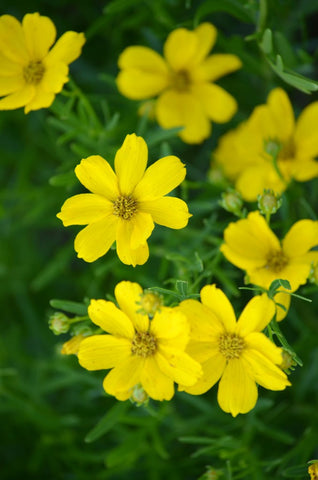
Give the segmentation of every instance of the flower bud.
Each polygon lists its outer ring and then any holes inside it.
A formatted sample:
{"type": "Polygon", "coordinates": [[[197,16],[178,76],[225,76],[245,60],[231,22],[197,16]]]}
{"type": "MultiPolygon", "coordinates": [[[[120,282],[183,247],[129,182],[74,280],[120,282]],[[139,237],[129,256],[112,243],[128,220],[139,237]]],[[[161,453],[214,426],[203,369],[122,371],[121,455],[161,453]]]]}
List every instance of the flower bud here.
{"type": "Polygon", "coordinates": [[[318,285],[318,262],[316,263],[312,263],[309,275],[309,280],[310,282],[315,284],[318,285]]]}
{"type": "Polygon", "coordinates": [[[265,152],[269,154],[271,156],[275,158],[277,158],[280,151],[282,147],[282,143],[277,140],[273,139],[270,139],[265,141],[264,146],[265,152]]]}
{"type": "Polygon", "coordinates": [[[281,207],[282,203],[282,199],[280,195],[269,189],[264,189],[263,193],[257,197],[258,201],[258,207],[261,213],[265,215],[271,215],[277,212],[277,210],[281,207]]]}
{"type": "Polygon", "coordinates": [[[308,472],[311,480],[318,480],[318,460],[314,460],[308,468],[308,472]]]}
{"type": "Polygon", "coordinates": [[[61,351],[61,354],[65,355],[69,355],[73,354],[77,355],[81,342],[84,340],[85,336],[81,334],[73,336],[70,340],[69,340],[63,344],[61,351]]]}
{"type": "Polygon", "coordinates": [[[228,189],[227,191],[222,193],[222,198],[219,203],[226,210],[238,216],[241,216],[241,212],[243,204],[243,200],[241,194],[237,191],[232,189],[228,189]]]}
{"type": "Polygon", "coordinates": [[[282,354],[282,363],[280,364],[280,368],[290,373],[290,370],[293,370],[293,367],[297,365],[297,363],[294,359],[294,358],[287,350],[283,349],[282,354]]]}
{"type": "Polygon", "coordinates": [[[69,319],[64,313],[60,312],[55,312],[50,316],[49,321],[49,327],[53,332],[55,335],[59,335],[68,332],[70,326],[69,319]]]}
{"type": "Polygon", "coordinates": [[[149,396],[148,395],[140,384],[138,384],[133,387],[132,392],[129,400],[137,406],[140,406],[148,404],[149,400],[149,396]]]}
{"type": "Polygon", "coordinates": [[[140,299],[138,303],[140,307],[137,311],[138,313],[145,314],[151,317],[152,318],[157,311],[160,310],[161,306],[163,305],[163,301],[161,296],[155,292],[149,291],[145,291],[140,295],[140,299]]]}

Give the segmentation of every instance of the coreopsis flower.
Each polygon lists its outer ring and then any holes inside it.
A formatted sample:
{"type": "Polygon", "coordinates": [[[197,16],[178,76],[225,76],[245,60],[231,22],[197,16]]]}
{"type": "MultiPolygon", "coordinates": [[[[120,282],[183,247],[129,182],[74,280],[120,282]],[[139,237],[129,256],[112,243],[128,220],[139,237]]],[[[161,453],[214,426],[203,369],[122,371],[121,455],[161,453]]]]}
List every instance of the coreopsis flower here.
{"type": "Polygon", "coordinates": [[[179,28],[170,33],[164,45],[164,58],[155,51],[147,47],[141,46],[132,46],[125,49],[119,58],[118,64],[121,71],[117,78],[117,85],[120,92],[128,98],[136,100],[142,100],[158,96],[155,105],[155,115],[159,125],[163,128],[183,127],[179,134],[182,140],[187,143],[200,143],[211,135],[211,121],[222,123],[229,121],[236,112],[237,108],[236,100],[221,87],[214,83],[219,78],[240,68],[242,63],[237,56],[230,54],[209,54],[216,41],[217,31],[213,24],[203,23],[193,31],[183,28],[179,28]]]}
{"type": "Polygon", "coordinates": [[[312,461],[312,462],[308,467],[308,472],[310,476],[310,480],[318,480],[318,460],[314,461],[312,461]]]}
{"type": "Polygon", "coordinates": [[[214,285],[206,285],[200,292],[201,302],[192,299],[181,302],[179,308],[188,318],[191,328],[191,338],[186,351],[202,365],[203,374],[193,386],[180,385],[179,389],[194,395],[204,394],[219,381],[217,400],[222,410],[231,413],[234,417],[241,413],[246,413],[253,409],[257,401],[258,395],[257,384],[267,389],[274,390],[283,390],[290,384],[284,372],[279,367],[282,362],[282,349],[276,346],[262,331],[272,319],[275,313],[275,306],[273,301],[268,298],[266,294],[256,296],[249,301],[237,321],[233,308],[225,294],[214,285]]]}
{"type": "MultiPolygon", "coordinates": [[[[313,221],[308,219],[300,220],[293,225],[281,242],[270,228],[264,218],[259,212],[250,212],[247,218],[232,223],[224,230],[224,243],[219,248],[229,261],[246,272],[251,283],[267,289],[275,279],[283,279],[289,281],[292,293],[301,285],[305,284],[309,276],[312,263],[318,260],[318,252],[311,249],[318,245],[318,221],[313,221]]],[[[288,294],[281,293],[279,302],[288,308],[290,299],[288,294]]],[[[278,320],[284,317],[281,311],[278,320]]]]}
{"type": "Polygon", "coordinates": [[[25,14],[21,24],[14,16],[4,14],[0,18],[0,96],[5,97],[0,100],[0,110],[10,110],[24,107],[25,114],[30,111],[48,107],[53,103],[56,94],[62,90],[63,86],[68,80],[68,65],[78,58],[85,40],[84,34],[71,31],[64,33],[52,48],[56,38],[56,29],[49,17],[39,15],[39,13],[25,14]]]}
{"type": "Polygon", "coordinates": [[[318,221],[304,219],[296,222],[287,233],[281,242],[272,230],[271,230],[263,216],[257,211],[249,213],[247,218],[232,223],[224,230],[224,241],[220,249],[227,259],[236,266],[246,271],[251,283],[267,289],[275,279],[284,279],[289,281],[293,293],[300,285],[305,284],[309,275],[312,262],[318,260],[318,250],[314,251],[310,249],[318,245],[318,221]]]}
{"type": "Polygon", "coordinates": [[[270,92],[267,103],[256,107],[247,121],[240,124],[237,128],[226,133],[220,140],[217,148],[213,154],[213,163],[223,167],[225,175],[235,183],[235,187],[247,201],[255,201],[258,195],[263,193],[264,189],[270,189],[278,193],[284,192],[292,179],[301,182],[309,180],[318,176],[318,163],[315,159],[318,154],[318,143],[315,125],[318,121],[318,101],[314,102],[305,108],[296,122],[290,101],[285,91],[279,87],[270,92]]]}
{"type": "Polygon", "coordinates": [[[176,308],[162,307],[155,313],[151,321],[148,315],[140,312],[140,300],[143,294],[142,288],[136,283],[124,281],[118,284],[115,289],[115,295],[119,308],[113,302],[102,300],[92,300],[89,306],[88,311],[91,320],[103,330],[105,334],[91,336],[81,342],[78,356],[80,365],[89,370],[111,369],[105,378],[103,384],[105,391],[120,400],[126,400],[131,397],[136,386],[143,389],[149,397],[158,400],[170,400],[174,394],[174,382],[192,386],[201,374],[201,365],[184,352],[190,337],[190,327],[186,316],[176,308]]]}
{"type": "Polygon", "coordinates": [[[75,169],[76,176],[85,187],[92,192],[76,195],[67,199],[57,217],[63,221],[64,226],[73,225],[87,225],[75,238],[75,249],[79,257],[88,262],[92,262],[105,254],[116,240],[117,253],[121,261],[126,264],[141,265],[146,262],[149,256],[147,241],[152,232],[155,223],[174,229],[180,229],[186,226],[190,215],[186,203],[180,199],[166,195],[182,182],[186,174],[184,166],[176,156],[169,156],[162,158],[146,169],[148,152],[147,146],[142,137],[132,134],[126,136],[123,144],[116,154],[115,159],[115,173],[107,161],[100,156],[96,155],[83,159],[75,169]]]}

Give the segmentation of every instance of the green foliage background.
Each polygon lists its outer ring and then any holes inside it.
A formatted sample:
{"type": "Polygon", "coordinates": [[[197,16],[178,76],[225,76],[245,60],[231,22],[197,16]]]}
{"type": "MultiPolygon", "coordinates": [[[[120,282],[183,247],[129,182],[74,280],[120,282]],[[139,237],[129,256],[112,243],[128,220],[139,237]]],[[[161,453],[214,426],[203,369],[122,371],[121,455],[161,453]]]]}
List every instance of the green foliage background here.
{"type": "MultiPolygon", "coordinates": [[[[0,278],[1,318],[0,353],[1,479],[61,479],[66,480],[107,479],[192,480],[203,475],[209,464],[218,470],[222,479],[303,479],[307,477],[306,461],[318,456],[318,287],[308,284],[300,293],[312,299],[312,303],[294,299],[288,318],[281,325],[284,334],[303,362],[291,375],[292,387],[283,392],[260,391],[260,398],[254,411],[235,419],[221,411],[216,402],[216,388],[199,397],[178,393],[172,401],[137,408],[128,402],[120,403],[104,394],[102,387],[103,372],[91,373],[79,367],[75,356],[67,357],[59,355],[60,345],[69,337],[55,337],[48,328],[48,318],[53,311],[49,303],[52,298],[69,300],[86,304],[89,298],[102,298],[113,293],[114,286],[123,279],[137,281],[145,288],[155,286],[169,289],[181,299],[186,294],[198,293],[203,284],[214,282],[223,288],[239,311],[252,294],[239,289],[244,284],[242,272],[228,264],[218,252],[223,230],[234,217],[222,209],[218,203],[222,189],[205,181],[211,153],[220,135],[247,117],[255,105],[264,102],[270,89],[280,85],[288,91],[296,113],[317,97],[316,89],[318,50],[318,4],[310,0],[272,0],[266,1],[248,0],[124,0],[100,1],[32,0],[28,2],[3,0],[1,14],[8,13],[21,20],[25,13],[38,12],[51,18],[57,27],[58,37],[67,30],[84,31],[87,39],[82,55],[71,67],[72,79],[50,109],[24,115],[23,110],[0,113],[1,190],[0,195],[0,278]],[[148,144],[151,162],[171,152],[187,164],[187,179],[178,192],[188,203],[193,216],[187,228],[177,232],[158,227],[150,240],[150,258],[146,265],[134,268],[120,264],[114,251],[90,265],[76,258],[72,243],[78,227],[64,229],[56,216],[65,198],[82,191],[72,170],[82,157],[98,153],[110,160],[128,132],[143,135],[148,144]],[[219,35],[215,51],[236,53],[242,60],[245,68],[219,82],[238,99],[239,111],[228,125],[214,125],[213,136],[200,146],[187,146],[178,139],[175,131],[165,131],[137,115],[137,103],[121,97],[116,88],[117,58],[125,47],[134,44],[146,45],[160,51],[169,32],[180,25],[191,29],[202,21],[209,21],[218,27],[219,35]]],[[[305,184],[293,184],[284,196],[283,207],[274,218],[273,225],[283,235],[295,221],[304,218],[317,219],[318,183],[316,179],[305,184]]]]}

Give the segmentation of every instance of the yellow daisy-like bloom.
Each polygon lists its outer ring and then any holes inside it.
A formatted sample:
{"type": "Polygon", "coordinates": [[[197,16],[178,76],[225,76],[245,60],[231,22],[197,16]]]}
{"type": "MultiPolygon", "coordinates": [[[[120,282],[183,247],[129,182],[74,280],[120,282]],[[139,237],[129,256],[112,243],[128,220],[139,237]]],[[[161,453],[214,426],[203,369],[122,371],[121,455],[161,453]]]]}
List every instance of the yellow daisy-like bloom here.
{"type": "Polygon", "coordinates": [[[25,107],[24,111],[27,113],[32,110],[49,107],[53,102],[56,94],[62,90],[63,86],[68,80],[68,65],[80,56],[82,46],[85,42],[84,34],[69,31],[62,35],[51,50],[49,50],[56,38],[56,29],[53,23],[48,17],[34,13],[25,15],[21,23],[14,17],[10,15],[1,15],[0,20],[0,96],[5,97],[0,100],[0,110],[10,110],[25,107]]]}
{"type": "Polygon", "coordinates": [[[284,279],[289,281],[293,293],[299,286],[306,283],[313,262],[318,260],[318,251],[311,251],[312,248],[318,245],[318,222],[307,219],[296,222],[290,229],[281,242],[270,228],[264,218],[259,212],[255,211],[250,213],[247,218],[232,223],[224,230],[224,241],[220,249],[227,259],[236,266],[246,271],[251,283],[268,289],[271,283],[276,279],[284,279]]]}
{"type": "Polygon", "coordinates": [[[189,340],[190,327],[186,316],[176,308],[162,307],[155,314],[152,320],[145,314],[139,313],[140,305],[140,299],[143,293],[142,288],[136,283],[122,281],[115,287],[115,295],[119,308],[114,303],[103,300],[92,300],[89,306],[88,311],[91,320],[105,331],[107,335],[94,335],[81,342],[78,356],[80,364],[85,368],[89,370],[112,369],[105,378],[103,385],[106,392],[120,400],[125,400],[130,397],[136,385],[140,385],[149,396],[156,400],[170,400],[174,394],[174,382],[190,385],[194,384],[202,373],[200,364],[191,358],[185,351],[186,346],[189,340]]]}
{"type": "Polygon", "coordinates": [[[191,328],[191,340],[188,345],[187,352],[195,359],[202,364],[203,374],[195,384],[189,387],[182,385],[178,388],[194,395],[199,395],[205,393],[219,380],[218,393],[218,402],[223,411],[231,413],[234,417],[241,413],[246,413],[253,409],[257,401],[258,392],[256,383],[269,390],[282,390],[290,384],[285,374],[279,367],[282,361],[282,349],[278,347],[261,332],[268,324],[274,316],[275,308],[274,302],[268,298],[266,294],[254,297],[246,306],[237,321],[231,304],[223,292],[214,285],[207,285],[200,292],[201,302],[194,300],[184,300],[179,307],[189,320],[191,328]]]}
{"type": "Polygon", "coordinates": [[[318,480],[318,461],[315,461],[315,462],[308,466],[308,472],[310,476],[310,480],[318,480]]]}
{"type": "Polygon", "coordinates": [[[121,70],[117,78],[117,85],[120,92],[130,99],[141,100],[158,96],[155,106],[155,116],[160,126],[167,129],[175,127],[185,127],[179,134],[182,140],[187,143],[200,143],[211,135],[211,120],[217,123],[223,123],[229,121],[237,110],[237,104],[234,98],[222,88],[214,83],[219,78],[240,68],[242,63],[237,56],[230,54],[216,54],[208,56],[216,41],[217,31],[213,24],[203,23],[192,32],[184,28],[179,28],[170,33],[164,45],[164,58],[152,49],[141,46],[133,46],[126,48],[120,56],[118,63],[121,70]]]}
{"type": "Polygon", "coordinates": [[[284,191],[292,179],[302,182],[318,176],[318,162],[314,160],[318,153],[318,140],[315,127],[318,121],[318,102],[314,102],[305,108],[296,122],[291,104],[285,91],[279,87],[270,92],[266,104],[256,107],[248,120],[221,137],[218,147],[213,154],[213,162],[223,167],[225,175],[233,181],[237,190],[241,193],[244,199],[248,201],[255,201],[258,195],[263,193],[263,189],[271,189],[279,193],[284,191]],[[276,167],[273,161],[273,155],[276,156],[276,167]]]}
{"type": "Polygon", "coordinates": [[[132,134],[126,136],[123,144],[116,154],[115,159],[115,173],[106,160],[97,155],[91,156],[83,160],[75,169],[76,176],[85,187],[92,192],[73,196],[66,201],[57,217],[63,221],[64,226],[73,225],[89,225],[76,235],[75,248],[79,258],[91,263],[105,254],[116,239],[117,253],[121,261],[126,264],[141,265],[146,262],[149,256],[147,241],[154,227],[154,222],[167,227],[178,229],[184,228],[187,224],[190,216],[186,203],[180,199],[166,195],[184,180],[186,173],[184,166],[176,156],[167,156],[157,161],[146,170],[148,151],[147,146],[142,137],[132,134]]]}

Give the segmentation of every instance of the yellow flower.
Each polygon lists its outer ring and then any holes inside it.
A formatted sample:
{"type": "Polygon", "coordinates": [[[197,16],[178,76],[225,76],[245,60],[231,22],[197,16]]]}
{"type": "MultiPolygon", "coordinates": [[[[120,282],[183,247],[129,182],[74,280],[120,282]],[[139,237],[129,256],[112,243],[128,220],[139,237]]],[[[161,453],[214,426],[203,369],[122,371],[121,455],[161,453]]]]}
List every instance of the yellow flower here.
{"type": "Polygon", "coordinates": [[[310,476],[310,480],[318,480],[318,461],[313,461],[313,462],[308,468],[308,472],[310,476]]]}
{"type": "Polygon", "coordinates": [[[258,195],[263,193],[263,189],[271,189],[279,193],[284,191],[292,179],[302,182],[309,180],[318,176],[318,162],[314,160],[318,153],[318,141],[315,126],[318,121],[318,102],[314,102],[305,108],[296,122],[294,116],[293,110],[286,92],[279,87],[270,92],[266,104],[256,107],[248,120],[221,137],[219,144],[213,155],[215,163],[223,167],[225,175],[235,182],[235,186],[246,201],[255,201],[258,195]],[[276,157],[276,166],[272,157],[276,157]]]}
{"type": "Polygon", "coordinates": [[[220,248],[227,259],[236,266],[246,271],[251,283],[268,289],[273,280],[278,278],[288,280],[291,286],[291,292],[297,290],[300,285],[305,284],[309,275],[312,262],[318,259],[318,251],[311,251],[312,248],[318,245],[318,222],[306,219],[296,222],[290,229],[281,242],[270,228],[261,214],[256,211],[250,213],[247,218],[230,224],[224,231],[224,242],[220,248]]]}
{"type": "Polygon", "coordinates": [[[120,400],[125,400],[130,397],[136,385],[140,385],[150,397],[156,400],[170,400],[174,394],[174,382],[191,385],[196,382],[201,373],[201,365],[184,352],[189,339],[189,332],[190,328],[186,316],[176,308],[163,307],[155,313],[154,318],[150,321],[148,316],[138,312],[140,307],[139,302],[143,292],[141,287],[136,283],[122,281],[115,287],[115,295],[119,308],[114,303],[103,300],[92,300],[88,309],[91,320],[109,334],[105,335],[94,335],[84,340],[81,344],[78,356],[80,364],[85,368],[89,370],[112,369],[105,378],[103,385],[106,392],[120,400]]]}
{"type": "Polygon", "coordinates": [[[223,411],[231,413],[234,417],[241,413],[246,413],[253,409],[258,397],[257,384],[271,390],[283,390],[290,383],[282,370],[278,367],[282,361],[282,349],[276,346],[261,332],[271,320],[275,312],[274,302],[268,298],[266,294],[254,297],[246,306],[237,321],[231,304],[223,292],[214,285],[207,285],[200,291],[201,302],[194,300],[184,300],[179,307],[189,320],[191,328],[191,339],[186,350],[190,356],[202,364],[203,374],[199,379],[197,383],[190,387],[182,385],[178,388],[194,395],[202,394],[209,390],[219,379],[218,396],[218,402],[223,411]]]}
{"type": "Polygon", "coordinates": [[[154,222],[167,227],[178,229],[184,228],[187,224],[190,216],[186,203],[180,199],[166,195],[182,182],[186,173],[184,166],[176,156],[167,156],[157,161],[146,170],[148,152],[146,144],[142,137],[133,134],[127,135],[123,144],[116,154],[115,159],[115,173],[106,160],[96,154],[85,159],[74,169],[79,180],[86,188],[92,192],[73,196],[66,201],[57,217],[63,221],[64,226],[73,225],[89,225],[76,235],[75,248],[79,258],[91,263],[105,254],[116,239],[117,253],[121,261],[126,264],[141,265],[145,263],[149,256],[147,241],[154,227],[154,222]]]}
{"type": "Polygon", "coordinates": [[[216,41],[217,31],[213,24],[203,23],[192,32],[184,28],[179,28],[170,33],[164,45],[164,58],[150,48],[141,46],[133,46],[126,48],[120,56],[118,63],[121,70],[117,78],[117,85],[120,92],[130,99],[141,100],[159,96],[155,106],[155,115],[160,126],[164,128],[185,127],[179,134],[182,140],[187,143],[199,143],[208,138],[211,132],[211,120],[217,123],[223,123],[229,121],[237,110],[237,104],[234,98],[222,88],[213,82],[223,76],[240,68],[242,63],[237,56],[230,54],[216,54],[208,56],[216,41]]]}
{"type": "Polygon", "coordinates": [[[0,96],[5,97],[0,100],[0,110],[11,110],[25,106],[25,113],[42,108],[49,107],[53,102],[56,94],[62,90],[63,86],[68,80],[68,65],[80,56],[82,46],[85,42],[84,34],[69,31],[62,35],[53,48],[49,50],[55,41],[56,35],[56,29],[53,23],[48,17],[34,13],[25,15],[21,23],[14,17],[10,15],[1,15],[0,20],[0,96]]]}

